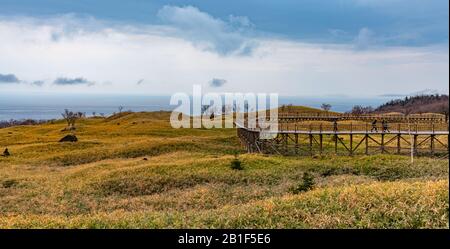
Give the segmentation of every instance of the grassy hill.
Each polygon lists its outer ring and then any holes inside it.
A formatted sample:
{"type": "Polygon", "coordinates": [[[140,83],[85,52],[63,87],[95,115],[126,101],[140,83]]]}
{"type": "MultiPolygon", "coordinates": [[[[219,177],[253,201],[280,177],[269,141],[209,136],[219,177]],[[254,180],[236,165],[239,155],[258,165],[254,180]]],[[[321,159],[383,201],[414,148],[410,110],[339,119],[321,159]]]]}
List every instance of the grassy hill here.
{"type": "Polygon", "coordinates": [[[78,121],[75,133],[79,140],[75,143],[58,143],[59,139],[68,133],[63,121],[33,126],[18,126],[0,129],[0,148],[9,147],[10,157],[0,157],[0,228],[22,227],[27,228],[58,227],[81,228],[339,228],[448,228],[449,195],[448,190],[448,161],[419,157],[412,166],[407,157],[393,155],[321,157],[289,157],[246,154],[242,151],[234,129],[171,129],[168,119],[171,113],[163,112],[146,113],[124,113],[108,118],[89,118],[78,121]],[[306,171],[313,176],[315,184],[312,190],[298,193],[294,189],[303,184],[303,176],[306,171]],[[243,153],[239,157],[244,169],[235,171],[229,167],[236,151],[243,153]]]}
{"type": "Polygon", "coordinates": [[[284,105],[283,105],[278,108],[279,113],[298,113],[307,114],[305,113],[312,114],[318,114],[318,113],[322,114],[326,113],[331,114],[335,114],[338,112],[328,111],[328,112],[321,109],[310,107],[304,106],[284,105]]]}

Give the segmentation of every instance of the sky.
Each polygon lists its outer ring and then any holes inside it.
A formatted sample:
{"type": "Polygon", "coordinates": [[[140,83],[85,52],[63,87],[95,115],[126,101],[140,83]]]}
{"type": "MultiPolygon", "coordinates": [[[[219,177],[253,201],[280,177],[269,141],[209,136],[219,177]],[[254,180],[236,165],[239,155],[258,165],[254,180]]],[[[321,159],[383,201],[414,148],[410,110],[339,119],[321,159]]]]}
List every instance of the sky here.
{"type": "Polygon", "coordinates": [[[287,96],[352,96],[401,95],[425,90],[448,94],[449,73],[448,0],[340,0],[318,1],[313,0],[217,1],[72,0],[0,0],[0,94],[29,93],[98,93],[168,95],[178,92],[191,92],[194,84],[201,85],[207,92],[254,92],[276,93],[287,96]]]}

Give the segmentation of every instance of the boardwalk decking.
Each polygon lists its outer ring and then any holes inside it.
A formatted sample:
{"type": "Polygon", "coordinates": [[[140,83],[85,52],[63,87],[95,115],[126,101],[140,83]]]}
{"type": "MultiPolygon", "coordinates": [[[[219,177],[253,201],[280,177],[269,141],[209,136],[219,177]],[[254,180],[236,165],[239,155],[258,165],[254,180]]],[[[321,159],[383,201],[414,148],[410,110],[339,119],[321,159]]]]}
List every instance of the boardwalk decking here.
{"type": "Polygon", "coordinates": [[[410,153],[412,149],[415,154],[422,155],[427,155],[448,156],[448,123],[441,122],[436,124],[432,123],[420,126],[416,125],[403,126],[398,124],[396,129],[383,131],[382,127],[376,127],[380,130],[371,130],[372,126],[368,125],[348,125],[337,126],[337,131],[330,127],[332,125],[303,125],[299,124],[291,125],[281,125],[278,131],[263,130],[258,128],[248,128],[244,125],[240,123],[236,123],[237,133],[242,145],[246,148],[248,152],[255,152],[269,154],[296,155],[310,155],[330,153],[351,155],[360,154],[386,153],[391,154],[401,154],[410,153]]]}

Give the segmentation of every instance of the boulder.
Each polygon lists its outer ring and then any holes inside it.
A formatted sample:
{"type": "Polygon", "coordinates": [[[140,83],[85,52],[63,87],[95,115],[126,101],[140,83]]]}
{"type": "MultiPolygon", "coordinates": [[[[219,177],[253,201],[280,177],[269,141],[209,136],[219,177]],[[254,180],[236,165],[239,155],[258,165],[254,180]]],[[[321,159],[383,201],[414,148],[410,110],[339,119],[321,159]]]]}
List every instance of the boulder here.
{"type": "Polygon", "coordinates": [[[59,140],[59,142],[77,142],[78,140],[76,136],[74,135],[66,135],[66,136],[59,140]]]}
{"type": "Polygon", "coordinates": [[[8,148],[6,148],[3,153],[2,155],[6,157],[9,156],[10,156],[10,152],[9,152],[8,148]]]}

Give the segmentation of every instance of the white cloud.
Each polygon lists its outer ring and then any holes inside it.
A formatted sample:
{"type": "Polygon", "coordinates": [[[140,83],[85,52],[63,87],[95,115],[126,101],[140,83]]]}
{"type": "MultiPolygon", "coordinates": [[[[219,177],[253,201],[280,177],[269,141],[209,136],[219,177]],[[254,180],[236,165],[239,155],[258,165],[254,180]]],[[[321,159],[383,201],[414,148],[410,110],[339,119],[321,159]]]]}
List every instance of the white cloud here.
{"type": "MultiPolygon", "coordinates": [[[[94,19],[82,19],[72,16],[64,16],[51,19],[9,18],[0,18],[0,67],[3,73],[13,74],[25,82],[39,81],[41,84],[0,84],[0,90],[13,92],[33,90],[59,92],[77,92],[163,94],[171,94],[178,91],[191,92],[193,84],[203,84],[206,90],[216,90],[207,83],[213,78],[219,75],[228,81],[219,89],[224,91],[259,92],[277,92],[283,95],[325,95],[329,94],[374,95],[395,92],[412,92],[427,88],[437,89],[442,92],[448,92],[448,45],[429,47],[414,47],[368,48],[356,51],[352,45],[329,45],[304,43],[267,37],[263,38],[249,37],[235,30],[229,34],[228,29],[231,24],[212,17],[193,8],[180,8],[168,7],[159,13],[168,21],[163,25],[131,26],[105,23],[94,19]],[[71,78],[82,77],[97,83],[89,87],[85,84],[62,86],[51,83],[60,76],[71,78]],[[259,44],[246,57],[237,53],[243,45],[255,41],[259,44]],[[230,42],[221,48],[216,45],[223,41],[230,42]],[[211,37],[204,30],[213,30],[211,37]],[[145,84],[137,84],[141,79],[145,79],[145,84]]],[[[370,42],[370,37],[363,30],[359,38],[363,42],[370,42]]],[[[240,26],[247,22],[242,18],[240,26]]]]}
{"type": "Polygon", "coordinates": [[[245,31],[254,26],[247,17],[235,16],[229,16],[229,23],[215,18],[206,13],[201,11],[195,7],[189,6],[184,7],[170,6],[165,6],[159,10],[157,15],[163,23],[169,25],[175,29],[174,35],[178,36],[190,41],[199,48],[217,52],[223,55],[234,54],[249,55],[256,45],[256,42],[244,36],[245,31]]]}

